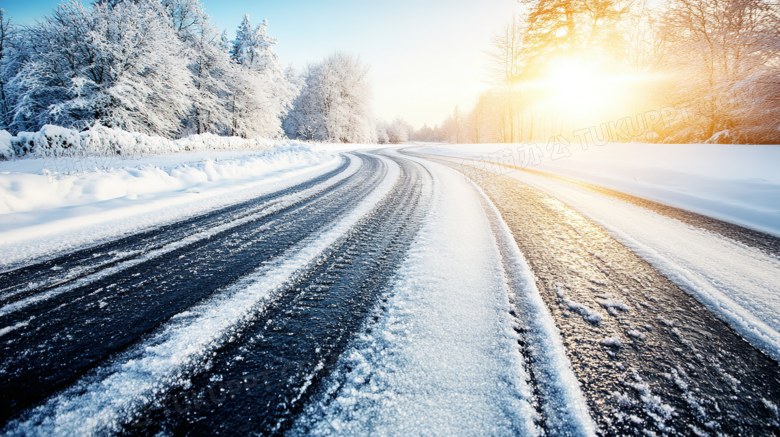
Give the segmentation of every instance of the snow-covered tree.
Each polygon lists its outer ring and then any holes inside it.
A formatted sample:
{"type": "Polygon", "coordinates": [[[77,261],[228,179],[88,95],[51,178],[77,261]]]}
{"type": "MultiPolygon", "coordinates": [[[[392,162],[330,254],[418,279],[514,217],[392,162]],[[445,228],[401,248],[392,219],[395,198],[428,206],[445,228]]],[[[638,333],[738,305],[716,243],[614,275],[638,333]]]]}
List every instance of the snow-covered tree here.
{"type": "Polygon", "coordinates": [[[228,131],[230,124],[230,114],[227,109],[229,98],[229,79],[233,68],[229,52],[230,46],[224,31],[220,34],[219,29],[211,24],[210,17],[206,14],[198,0],[165,0],[164,5],[165,11],[170,18],[172,28],[186,49],[183,54],[189,62],[188,65],[192,79],[191,107],[185,122],[185,131],[189,133],[224,132],[228,131]]]}
{"type": "Polygon", "coordinates": [[[303,87],[296,100],[285,124],[288,136],[298,138],[322,141],[356,143],[375,142],[377,136],[371,111],[371,88],[367,76],[369,67],[364,67],[358,58],[342,53],[337,52],[318,64],[310,65],[304,74],[303,87]]]}
{"type": "Polygon", "coordinates": [[[412,126],[407,123],[406,121],[399,117],[394,120],[392,124],[388,126],[387,131],[388,138],[390,143],[397,144],[402,144],[408,142],[410,134],[413,130],[412,126]]]}
{"type": "Polygon", "coordinates": [[[390,143],[390,138],[388,134],[389,124],[383,120],[377,120],[375,123],[375,127],[377,139],[377,144],[386,144],[390,143]]]}
{"type": "Polygon", "coordinates": [[[12,23],[11,18],[6,11],[0,8],[0,130],[4,130],[8,128],[12,118],[12,111],[15,101],[15,90],[10,85],[11,80],[16,76],[24,60],[25,53],[22,35],[18,28],[12,23]]]}
{"type": "Polygon", "coordinates": [[[220,37],[219,46],[218,44],[219,49],[225,53],[230,53],[231,47],[231,43],[228,36],[227,30],[223,30],[223,31],[220,37]]]}
{"type": "Polygon", "coordinates": [[[296,85],[289,82],[274,51],[277,40],[267,35],[267,20],[253,29],[248,16],[244,15],[242,23],[237,32],[233,47],[232,58],[239,67],[234,69],[232,80],[233,93],[230,106],[232,134],[246,137],[251,136],[275,137],[282,135],[282,119],[287,115],[297,90],[296,85]]]}
{"type": "Polygon", "coordinates": [[[97,122],[122,129],[171,137],[179,133],[185,114],[189,111],[192,88],[192,79],[184,54],[185,48],[172,30],[170,19],[162,13],[163,5],[159,0],[150,0],[143,2],[124,1],[115,5],[97,4],[88,9],[78,2],[62,4],[49,16],[27,31],[30,49],[29,59],[11,82],[19,91],[12,123],[17,130],[36,130],[46,123],[81,129],[97,122]]]}
{"type": "Polygon", "coordinates": [[[663,26],[665,47],[663,69],[676,77],[671,88],[677,100],[691,104],[699,118],[695,123],[679,123],[664,134],[674,141],[698,139],[761,142],[779,138],[777,116],[780,112],[780,103],[776,99],[777,79],[780,68],[780,15],[777,5],[761,0],[673,0],[664,14],[663,26]],[[752,126],[750,135],[745,131],[740,139],[740,126],[747,124],[752,126]],[[755,125],[755,120],[766,123],[765,130],[755,125]],[[766,133],[756,136],[762,129],[766,133]]]}
{"type": "Polygon", "coordinates": [[[441,128],[442,140],[451,143],[457,144],[465,142],[464,122],[462,112],[456,104],[452,114],[447,117],[442,124],[441,128]]]}
{"type": "Polygon", "coordinates": [[[437,136],[436,132],[437,128],[431,128],[425,123],[419,130],[415,131],[410,134],[410,140],[414,141],[425,142],[433,142],[437,141],[437,136]]]}

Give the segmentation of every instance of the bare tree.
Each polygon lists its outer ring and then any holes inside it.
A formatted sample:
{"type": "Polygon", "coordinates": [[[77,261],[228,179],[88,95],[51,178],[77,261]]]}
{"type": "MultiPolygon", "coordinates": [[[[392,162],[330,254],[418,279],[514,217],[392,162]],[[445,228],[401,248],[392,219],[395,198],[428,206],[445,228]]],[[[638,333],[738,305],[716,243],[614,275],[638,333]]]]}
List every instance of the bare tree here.
{"type": "Polygon", "coordinates": [[[515,87],[522,79],[524,63],[523,61],[525,52],[523,46],[524,32],[523,23],[518,15],[513,15],[512,21],[505,24],[500,33],[494,36],[491,42],[492,48],[488,53],[493,61],[488,69],[491,81],[495,86],[503,92],[503,109],[505,113],[505,129],[506,133],[503,137],[503,142],[513,142],[515,135],[515,116],[516,112],[515,97],[515,87]]]}
{"type": "Polygon", "coordinates": [[[778,18],[777,7],[762,0],[673,0],[663,23],[667,45],[667,70],[678,72],[679,80],[674,84],[678,100],[692,103],[699,118],[701,135],[706,138],[734,141],[740,124],[746,122],[746,115],[768,112],[777,114],[777,107],[770,103],[762,89],[774,90],[778,69],[780,65],[780,22],[778,18]]]}

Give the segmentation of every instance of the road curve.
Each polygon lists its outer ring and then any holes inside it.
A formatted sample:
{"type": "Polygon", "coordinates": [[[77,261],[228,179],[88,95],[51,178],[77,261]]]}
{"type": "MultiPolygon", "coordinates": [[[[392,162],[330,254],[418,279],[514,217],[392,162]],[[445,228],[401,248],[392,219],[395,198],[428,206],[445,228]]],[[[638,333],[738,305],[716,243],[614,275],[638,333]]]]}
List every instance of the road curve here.
{"type": "Polygon", "coordinates": [[[335,244],[331,246],[316,265],[288,284],[277,299],[255,320],[233,335],[237,339],[216,351],[207,369],[199,368],[186,377],[191,383],[172,390],[160,401],[139,415],[139,419],[126,425],[124,435],[147,435],[161,432],[185,435],[212,435],[225,432],[242,434],[258,432],[264,435],[280,434],[289,428],[309,398],[321,390],[320,382],[330,373],[350,340],[376,306],[382,304],[380,297],[404,256],[426,214],[431,196],[431,176],[424,167],[411,161],[394,159],[401,171],[400,178],[387,196],[335,244]]]}
{"type": "Polygon", "coordinates": [[[4,423],[24,410],[39,404],[53,394],[64,389],[102,363],[138,342],[167,321],[259,266],[268,263],[294,245],[346,213],[376,188],[387,175],[387,163],[375,156],[360,154],[347,160],[335,171],[295,187],[189,220],[31,266],[4,273],[1,278],[7,299],[4,309],[27,299],[26,304],[0,315],[0,322],[6,329],[1,348],[3,356],[0,402],[0,423],[4,423]],[[357,171],[344,177],[351,159],[360,164],[357,171]],[[25,280],[33,276],[40,287],[28,287],[25,280]],[[51,293],[53,286],[66,287],[61,293],[51,293]],[[116,254],[132,254],[115,261],[116,254]],[[38,295],[49,295],[39,300],[33,298],[38,295]]]}
{"type": "MultiPolygon", "coordinates": [[[[491,287],[499,293],[483,321],[492,331],[469,344],[491,357],[497,344],[506,345],[522,364],[479,380],[497,387],[519,377],[530,391],[514,400],[489,403],[488,410],[513,408],[527,401],[533,411],[512,411],[508,416],[524,419],[541,435],[710,434],[772,435],[779,433],[780,365],[749,344],[690,295],[587,218],[559,200],[517,180],[486,173],[443,197],[436,184],[457,176],[426,159],[463,171],[462,164],[429,155],[366,152],[345,154],[337,169],[298,185],[190,219],[0,273],[0,390],[0,427],[4,435],[93,434],[151,435],[278,434],[305,433],[306,405],[331,396],[325,383],[349,373],[350,361],[342,359],[347,349],[379,322],[396,320],[386,309],[399,292],[389,284],[423,239],[429,226],[448,221],[430,218],[446,197],[449,211],[458,211],[457,192],[480,188],[478,214],[487,213],[481,232],[458,227],[496,254],[469,261],[457,238],[447,247],[448,257],[476,265],[470,298],[489,299],[479,291],[491,287]],[[450,173],[447,179],[437,179],[439,170],[450,173]]],[[[656,208],[659,212],[724,235],[740,231],[705,218],[656,208]]],[[[434,261],[415,272],[436,288],[439,275],[458,277],[434,261]]],[[[743,232],[742,242],[776,256],[777,246],[773,240],[743,232]]],[[[639,199],[587,188],[652,209],[639,199]]],[[[459,284],[450,284],[440,298],[454,300],[459,284]]],[[[441,393],[458,392],[458,380],[441,393]]],[[[456,237],[448,227],[439,237],[456,237]]],[[[343,389],[367,389],[363,382],[343,389]]],[[[450,221],[468,221],[450,212],[450,221]]],[[[428,290],[429,304],[439,298],[428,290]]],[[[468,168],[470,176],[483,170],[468,168]]]]}

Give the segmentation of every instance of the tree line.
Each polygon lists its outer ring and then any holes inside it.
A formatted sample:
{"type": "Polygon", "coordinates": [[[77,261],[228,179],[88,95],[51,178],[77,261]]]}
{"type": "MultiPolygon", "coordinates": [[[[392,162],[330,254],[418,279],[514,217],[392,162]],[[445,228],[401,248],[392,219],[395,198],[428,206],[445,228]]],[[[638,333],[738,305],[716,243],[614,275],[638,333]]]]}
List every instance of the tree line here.
{"type": "Polygon", "coordinates": [[[0,9],[0,129],[14,133],[39,131],[44,125],[56,125],[78,130],[90,129],[94,124],[169,138],[177,138],[206,133],[247,138],[275,138],[284,137],[333,142],[378,142],[378,129],[371,110],[371,88],[367,67],[355,56],[337,52],[299,72],[291,67],[283,67],[275,51],[277,39],[268,35],[266,20],[254,26],[245,14],[233,41],[229,40],[227,32],[214,25],[198,0],[102,0],[88,7],[77,1],[61,4],[41,21],[29,26],[16,25],[6,11],[0,9]]]}
{"type": "Polygon", "coordinates": [[[780,3],[762,0],[532,0],[492,40],[491,63],[488,73],[493,87],[478,96],[473,107],[466,111],[457,109],[436,129],[441,141],[473,143],[546,142],[559,137],[573,139],[585,131],[593,141],[635,141],[677,143],[697,142],[738,143],[780,143],[780,3]],[[549,81],[556,71],[579,87],[549,81]],[[578,79],[577,71],[586,71],[593,73],[590,81],[578,79]],[[573,66],[580,69],[565,75],[573,66]]]}

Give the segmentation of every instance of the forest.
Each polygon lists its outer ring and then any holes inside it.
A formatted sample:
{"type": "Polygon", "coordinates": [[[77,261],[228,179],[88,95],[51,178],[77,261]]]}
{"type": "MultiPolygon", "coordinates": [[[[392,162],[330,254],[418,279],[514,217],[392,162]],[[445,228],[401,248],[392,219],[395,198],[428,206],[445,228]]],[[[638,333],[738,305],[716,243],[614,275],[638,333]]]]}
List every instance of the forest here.
{"type": "Polygon", "coordinates": [[[229,40],[227,32],[214,25],[198,0],[99,1],[89,7],[77,2],[64,3],[35,25],[19,26],[0,8],[0,129],[14,134],[38,131],[48,124],[78,130],[85,130],[97,125],[172,139],[198,134],[211,134],[249,138],[292,138],[317,141],[363,143],[379,141],[371,106],[371,84],[367,77],[368,69],[359,58],[346,53],[336,52],[298,72],[282,65],[274,50],[277,40],[267,34],[268,23],[263,21],[254,27],[246,14],[233,40],[229,40]]]}
{"type": "Polygon", "coordinates": [[[14,134],[38,131],[48,124],[83,131],[97,125],[172,139],[204,134],[248,138],[283,138],[342,143],[403,143],[409,140],[460,143],[516,143],[520,142],[602,144],[612,141],[672,143],[780,143],[780,5],[758,0],[529,0],[492,38],[485,78],[491,86],[476,97],[471,108],[457,108],[437,126],[415,129],[400,117],[388,123],[373,116],[369,67],[359,57],[338,51],[300,71],[282,64],[274,49],[278,41],[269,35],[266,20],[254,26],[246,14],[233,39],[212,22],[199,0],[101,0],[88,7],[77,1],[62,4],[34,25],[18,25],[0,8],[0,129],[14,134]]]}
{"type": "Polygon", "coordinates": [[[761,0],[532,0],[493,37],[487,76],[491,88],[477,96],[471,109],[456,108],[438,127],[425,127],[411,135],[415,140],[460,143],[513,143],[520,142],[602,144],[609,141],[633,141],[663,143],[780,143],[780,4],[761,0]]]}

